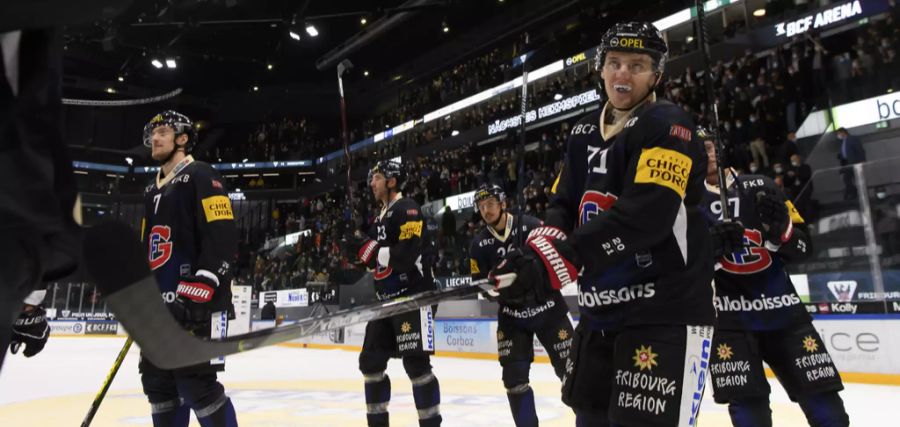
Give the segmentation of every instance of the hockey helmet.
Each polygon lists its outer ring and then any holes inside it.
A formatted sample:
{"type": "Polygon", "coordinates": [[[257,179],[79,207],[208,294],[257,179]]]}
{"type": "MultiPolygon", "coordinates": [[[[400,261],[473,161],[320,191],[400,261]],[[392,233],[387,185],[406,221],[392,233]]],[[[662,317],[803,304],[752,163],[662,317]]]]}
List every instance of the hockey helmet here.
{"type": "Polygon", "coordinates": [[[168,126],[172,128],[176,136],[183,134],[188,134],[188,141],[185,147],[185,151],[189,152],[197,136],[196,129],[192,121],[185,115],[172,110],[166,110],[154,116],[145,126],[143,132],[143,142],[145,146],[152,147],[152,135],[155,128],[161,126],[168,126]]]}
{"type": "Polygon", "coordinates": [[[495,184],[489,184],[485,183],[480,186],[476,191],[474,197],[474,201],[477,207],[478,203],[482,201],[487,200],[491,198],[496,198],[498,202],[502,203],[506,201],[506,197],[504,192],[502,188],[495,184]]]}
{"type": "Polygon", "coordinates": [[[395,178],[397,179],[397,190],[399,191],[404,185],[406,178],[406,174],[399,162],[392,160],[383,160],[376,163],[376,165],[370,169],[367,178],[367,182],[371,182],[373,176],[378,173],[382,174],[386,179],[395,178]]]}
{"type": "Polygon", "coordinates": [[[659,30],[649,22],[638,22],[634,21],[616,24],[605,33],[598,48],[595,65],[595,70],[600,70],[603,66],[607,52],[612,51],[618,51],[649,54],[654,61],[658,72],[662,72],[668,56],[668,48],[659,30]]]}

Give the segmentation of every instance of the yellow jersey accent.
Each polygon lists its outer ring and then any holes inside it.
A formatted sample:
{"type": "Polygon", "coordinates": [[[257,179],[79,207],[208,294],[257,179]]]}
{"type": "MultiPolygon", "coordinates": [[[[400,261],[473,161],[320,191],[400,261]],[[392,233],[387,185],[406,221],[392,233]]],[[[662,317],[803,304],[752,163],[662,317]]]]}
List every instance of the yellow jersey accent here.
{"type": "Polygon", "coordinates": [[[217,195],[202,199],[202,204],[207,222],[211,222],[221,220],[233,220],[233,214],[230,200],[227,196],[217,195]]]}
{"type": "Polygon", "coordinates": [[[787,207],[791,221],[795,224],[801,224],[806,222],[799,213],[799,212],[790,200],[786,200],[785,203],[787,207]]]}
{"type": "Polygon", "coordinates": [[[400,233],[399,240],[406,240],[411,238],[414,236],[421,237],[422,231],[423,221],[410,221],[400,226],[400,233]]]}
{"type": "Polygon", "coordinates": [[[656,184],[673,190],[682,198],[684,198],[692,164],[692,160],[688,156],[673,150],[660,147],[656,147],[648,149],[642,149],[638,164],[634,182],[641,184],[656,184]]]}

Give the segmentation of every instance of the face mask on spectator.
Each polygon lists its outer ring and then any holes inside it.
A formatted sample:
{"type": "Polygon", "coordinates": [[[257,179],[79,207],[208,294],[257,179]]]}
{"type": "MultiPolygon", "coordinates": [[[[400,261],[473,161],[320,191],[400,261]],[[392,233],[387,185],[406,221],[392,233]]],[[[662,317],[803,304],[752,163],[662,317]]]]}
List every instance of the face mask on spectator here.
{"type": "Polygon", "coordinates": [[[751,173],[754,173],[758,171],[758,166],[751,164],[749,168],[751,173]]]}
{"type": "Polygon", "coordinates": [[[773,168],[775,173],[778,174],[784,173],[783,172],[783,168],[781,166],[777,166],[773,168]]]}
{"type": "Polygon", "coordinates": [[[742,127],[742,122],[738,121],[735,123],[735,127],[739,129],[742,127]]]}
{"type": "Polygon", "coordinates": [[[794,167],[798,167],[800,166],[800,162],[791,162],[791,165],[794,167]]]}

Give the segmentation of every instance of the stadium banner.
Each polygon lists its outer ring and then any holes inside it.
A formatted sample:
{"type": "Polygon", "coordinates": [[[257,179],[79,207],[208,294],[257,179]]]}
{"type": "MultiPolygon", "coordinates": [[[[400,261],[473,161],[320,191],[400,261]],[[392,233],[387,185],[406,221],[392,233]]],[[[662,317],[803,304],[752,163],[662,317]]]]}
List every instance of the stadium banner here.
{"type": "Polygon", "coordinates": [[[796,36],[802,37],[808,33],[812,34],[838,25],[859,22],[861,19],[889,11],[888,0],[850,0],[846,1],[833,3],[814,11],[792,17],[760,28],[750,33],[750,39],[758,47],[771,47],[785,42],[796,36]]]}
{"type": "Polygon", "coordinates": [[[119,325],[117,321],[94,321],[90,320],[85,323],[84,333],[87,335],[118,335],[119,325]]]}
{"type": "Polygon", "coordinates": [[[235,319],[228,321],[228,336],[238,335],[250,332],[252,286],[232,286],[232,301],[235,311],[235,319]]]}
{"type": "Polygon", "coordinates": [[[276,307],[307,307],[309,302],[307,289],[291,289],[287,290],[260,292],[259,302],[258,302],[260,309],[269,301],[273,301],[276,307]]]}
{"type": "Polygon", "coordinates": [[[449,320],[438,319],[436,325],[436,350],[441,351],[449,351],[467,353],[480,353],[497,354],[496,336],[497,322],[489,319],[479,320],[449,320]]]}
{"type": "MultiPolygon", "coordinates": [[[[900,300],[900,270],[883,268],[882,273],[884,288],[883,292],[878,292],[875,288],[874,282],[870,270],[859,271],[809,272],[807,276],[809,291],[809,301],[814,302],[840,303],[875,302],[880,305],[883,300],[900,300]]],[[[885,312],[883,308],[880,313],[885,312]]]]}
{"type": "Polygon", "coordinates": [[[896,374],[900,374],[900,335],[896,331],[900,325],[900,321],[886,318],[855,318],[852,316],[840,316],[840,318],[817,318],[813,322],[838,370],[842,372],[896,374]]]}
{"type": "Polygon", "coordinates": [[[49,323],[51,335],[84,335],[85,331],[85,321],[57,320],[52,320],[47,322],[49,323]]]}

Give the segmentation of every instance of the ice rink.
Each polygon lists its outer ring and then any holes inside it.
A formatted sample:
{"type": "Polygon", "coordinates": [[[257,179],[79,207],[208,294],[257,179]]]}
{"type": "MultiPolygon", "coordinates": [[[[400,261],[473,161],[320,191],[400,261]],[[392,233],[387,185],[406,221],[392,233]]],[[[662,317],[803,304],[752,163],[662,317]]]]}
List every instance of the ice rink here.
{"type": "MultiPolygon", "coordinates": [[[[273,427],[300,426],[365,426],[362,378],[357,370],[357,352],[342,350],[319,350],[277,346],[229,357],[227,370],[221,377],[236,407],[240,425],[273,427]]],[[[10,355],[0,376],[0,427],[78,426],[124,342],[123,337],[53,337],[39,356],[31,359],[10,355]]],[[[500,377],[500,368],[496,361],[437,357],[433,361],[434,371],[441,384],[444,425],[450,427],[513,426],[500,377]]],[[[127,426],[150,426],[149,407],[141,391],[137,370],[138,350],[133,347],[92,425],[100,427],[127,426]]],[[[854,426],[897,425],[896,413],[900,400],[900,387],[856,384],[848,384],[842,395],[854,426]]],[[[558,399],[558,382],[548,364],[534,364],[531,376],[542,426],[574,426],[574,416],[558,399]]],[[[390,407],[392,425],[402,427],[417,426],[409,382],[398,360],[388,366],[394,394],[390,407]]],[[[791,403],[778,384],[773,384],[772,405],[776,426],[806,426],[800,409],[791,403]]],[[[729,426],[726,407],[713,403],[707,392],[700,420],[703,427],[729,426]]]]}

